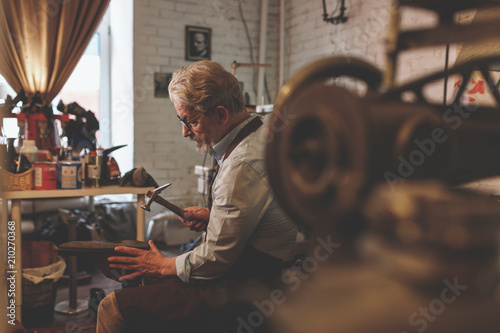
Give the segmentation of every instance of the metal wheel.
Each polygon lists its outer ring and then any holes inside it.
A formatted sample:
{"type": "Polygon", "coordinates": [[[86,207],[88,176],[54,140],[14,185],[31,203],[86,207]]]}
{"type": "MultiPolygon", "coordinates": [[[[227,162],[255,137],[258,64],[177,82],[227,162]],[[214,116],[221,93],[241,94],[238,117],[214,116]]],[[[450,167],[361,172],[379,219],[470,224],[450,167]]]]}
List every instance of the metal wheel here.
{"type": "Polygon", "coordinates": [[[360,60],[335,57],[318,61],[300,71],[282,88],[274,106],[274,111],[268,123],[269,129],[269,139],[266,151],[266,158],[271,186],[285,211],[300,224],[309,226],[331,220],[349,211],[356,203],[365,183],[367,163],[367,146],[366,127],[361,100],[354,92],[331,83],[332,78],[347,77],[357,79],[367,86],[365,95],[376,94],[381,82],[382,76],[378,69],[360,60]]]}

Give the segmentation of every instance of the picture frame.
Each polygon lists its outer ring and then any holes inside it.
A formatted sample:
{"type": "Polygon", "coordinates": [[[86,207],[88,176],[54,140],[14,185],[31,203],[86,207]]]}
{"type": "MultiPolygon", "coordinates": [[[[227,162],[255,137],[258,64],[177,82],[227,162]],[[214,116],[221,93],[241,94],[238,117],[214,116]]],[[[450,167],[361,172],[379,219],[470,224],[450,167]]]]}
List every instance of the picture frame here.
{"type": "Polygon", "coordinates": [[[154,75],[154,97],[157,98],[169,98],[168,87],[170,82],[172,78],[172,73],[166,73],[156,72],[154,75]]]}
{"type": "Polygon", "coordinates": [[[185,28],[185,60],[195,61],[202,60],[211,60],[211,36],[212,32],[211,28],[206,27],[192,26],[187,25],[185,28]]]}

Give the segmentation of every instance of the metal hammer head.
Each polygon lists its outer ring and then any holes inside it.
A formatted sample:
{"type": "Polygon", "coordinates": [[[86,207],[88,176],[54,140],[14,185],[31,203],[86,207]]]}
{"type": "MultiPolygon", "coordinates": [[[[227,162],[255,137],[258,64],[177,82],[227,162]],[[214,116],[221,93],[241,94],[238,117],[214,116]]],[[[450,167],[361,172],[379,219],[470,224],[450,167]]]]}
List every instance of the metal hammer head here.
{"type": "Polygon", "coordinates": [[[149,212],[151,204],[156,198],[165,188],[169,187],[172,183],[168,183],[166,184],[156,188],[152,191],[148,191],[146,195],[150,197],[149,198],[147,202],[141,206],[141,208],[149,212]]]}

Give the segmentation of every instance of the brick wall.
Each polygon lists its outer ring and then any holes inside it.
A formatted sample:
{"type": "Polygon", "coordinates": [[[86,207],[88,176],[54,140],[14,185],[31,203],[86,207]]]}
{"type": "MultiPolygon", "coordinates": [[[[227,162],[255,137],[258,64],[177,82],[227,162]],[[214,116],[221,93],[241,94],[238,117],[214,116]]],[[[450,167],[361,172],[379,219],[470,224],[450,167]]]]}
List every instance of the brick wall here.
{"type": "MultiPolygon", "coordinates": [[[[154,72],[173,72],[193,62],[185,60],[185,25],[208,27],[212,28],[212,59],[231,72],[231,63],[235,61],[243,63],[251,63],[248,40],[239,13],[237,0],[218,0],[210,1],[194,0],[186,1],[164,0],[134,0],[134,7],[134,132],[134,166],[143,166],[160,183],[173,182],[172,187],[168,189],[168,197],[177,200],[193,198],[198,201],[201,197],[197,193],[197,178],[193,173],[195,164],[202,164],[204,156],[196,153],[194,143],[181,136],[181,126],[175,116],[174,108],[169,98],[154,98],[154,72]]],[[[269,1],[268,28],[269,35],[267,55],[268,62],[274,66],[266,71],[271,95],[275,97],[276,75],[277,67],[276,63],[278,18],[277,0],[269,1]]],[[[254,60],[258,59],[258,47],[260,8],[260,1],[246,0],[242,2],[253,46],[254,60]]],[[[254,91],[252,81],[255,69],[240,68],[236,71],[238,79],[244,83],[244,88],[255,102],[254,91]]],[[[212,162],[207,157],[207,165],[212,162]]]]}
{"type": "MultiPolygon", "coordinates": [[[[332,56],[341,56],[348,60],[355,57],[365,60],[384,71],[385,65],[385,55],[384,38],[386,37],[390,11],[389,5],[393,0],[376,0],[370,1],[354,0],[346,2],[348,22],[336,25],[324,22],[322,18],[323,12],[321,2],[294,0],[287,1],[286,20],[286,70],[289,77],[305,65],[315,60],[332,56]]],[[[398,81],[404,81],[417,75],[425,75],[432,71],[444,69],[445,47],[437,47],[422,51],[413,51],[402,54],[399,68],[398,81]]],[[[403,13],[402,22],[402,27],[419,27],[432,25],[436,18],[433,14],[423,10],[405,9],[403,13]]],[[[329,11],[333,11],[335,2],[327,1],[329,11]]]]}
{"type": "MultiPolygon", "coordinates": [[[[345,24],[335,25],[323,22],[321,2],[288,0],[286,11],[286,41],[285,64],[286,76],[290,76],[305,65],[315,60],[331,56],[341,56],[348,60],[354,57],[360,58],[374,65],[383,72],[386,68],[384,39],[387,35],[390,11],[389,5],[393,0],[373,0],[369,1],[353,0],[346,2],[349,19],[345,24]]],[[[399,84],[443,70],[445,66],[445,46],[441,46],[404,52],[400,55],[396,80],[399,84]]],[[[434,26],[437,19],[434,13],[423,10],[405,8],[402,12],[401,24],[403,29],[434,26]]],[[[496,177],[465,184],[464,186],[482,193],[498,195],[500,186],[500,177],[496,177]]],[[[442,82],[437,82],[428,90],[424,90],[424,94],[435,102],[440,103],[443,98],[443,88],[442,82]]],[[[449,66],[453,66],[457,53],[456,45],[451,45],[449,56],[449,66]]],[[[452,79],[448,86],[448,92],[453,92],[453,83],[452,79]]],[[[327,1],[331,6],[336,2],[327,1]]]]}
{"type": "MultiPolygon", "coordinates": [[[[172,103],[166,98],[154,98],[153,76],[155,72],[172,72],[192,62],[184,60],[185,25],[196,25],[212,28],[212,59],[220,63],[230,72],[231,61],[250,62],[249,45],[239,13],[237,0],[216,0],[212,1],[192,0],[186,1],[164,0],[134,0],[134,9],[134,165],[143,166],[161,183],[174,182],[168,195],[179,199],[199,197],[196,192],[197,179],[193,174],[194,165],[202,163],[203,157],[195,152],[193,143],[181,136],[181,126],[177,121],[172,103]]],[[[296,71],[314,60],[335,55],[343,57],[348,60],[357,57],[369,62],[384,72],[385,64],[384,39],[387,33],[390,0],[376,0],[370,1],[354,0],[347,2],[349,20],[344,24],[335,25],[323,22],[321,1],[287,0],[286,4],[285,79],[290,78],[296,71]]],[[[419,51],[412,51],[401,54],[397,80],[401,82],[444,69],[445,47],[437,47],[419,51]]],[[[277,94],[279,7],[279,0],[269,0],[267,53],[266,62],[272,64],[272,68],[266,70],[272,103],[277,94]]],[[[258,59],[260,0],[243,0],[243,6],[253,45],[254,60],[258,59]]],[[[402,23],[404,27],[419,27],[431,24],[437,19],[430,13],[413,9],[403,11],[402,23]]],[[[238,79],[244,83],[245,89],[255,104],[254,83],[256,79],[255,70],[240,67],[237,72],[238,79]]]]}

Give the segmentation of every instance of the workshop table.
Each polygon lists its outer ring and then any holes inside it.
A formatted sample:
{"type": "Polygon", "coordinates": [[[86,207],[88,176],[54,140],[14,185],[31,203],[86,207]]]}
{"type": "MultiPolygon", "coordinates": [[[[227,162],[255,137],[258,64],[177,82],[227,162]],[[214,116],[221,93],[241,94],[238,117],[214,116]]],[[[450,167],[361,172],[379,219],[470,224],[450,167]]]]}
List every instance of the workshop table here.
{"type": "Polygon", "coordinates": [[[148,190],[153,190],[153,187],[131,187],[109,186],[103,186],[95,188],[46,190],[12,191],[6,191],[0,194],[2,199],[1,218],[2,229],[0,233],[2,235],[5,252],[3,248],[0,252],[5,254],[2,260],[5,260],[5,277],[15,274],[15,289],[16,319],[21,323],[22,291],[22,273],[21,250],[22,246],[21,227],[21,200],[36,199],[59,198],[79,197],[88,196],[91,208],[93,204],[93,197],[103,195],[132,194],[137,195],[137,229],[136,240],[145,241],[145,212],[141,207],[145,201],[145,195],[148,190]],[[8,239],[9,223],[15,227],[10,231],[15,230],[14,237],[15,255],[12,260],[9,260],[9,254],[7,250],[9,245],[8,239]],[[11,219],[8,218],[8,201],[11,201],[11,219]]]}

